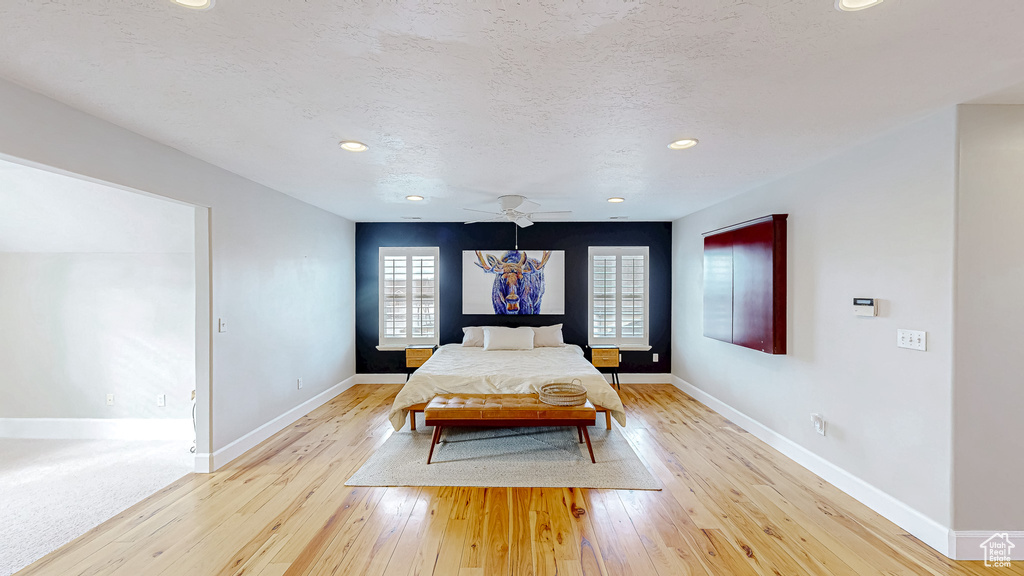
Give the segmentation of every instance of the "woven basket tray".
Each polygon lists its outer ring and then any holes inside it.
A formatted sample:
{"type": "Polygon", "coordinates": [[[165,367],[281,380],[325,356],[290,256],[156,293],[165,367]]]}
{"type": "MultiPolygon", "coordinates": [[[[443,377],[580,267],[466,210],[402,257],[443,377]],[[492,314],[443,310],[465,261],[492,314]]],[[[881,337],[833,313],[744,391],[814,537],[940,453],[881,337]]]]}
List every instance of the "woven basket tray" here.
{"type": "Polygon", "coordinates": [[[587,400],[587,393],[580,380],[575,379],[570,383],[551,383],[541,386],[539,396],[540,401],[549,405],[562,406],[575,406],[584,404],[587,400]]]}

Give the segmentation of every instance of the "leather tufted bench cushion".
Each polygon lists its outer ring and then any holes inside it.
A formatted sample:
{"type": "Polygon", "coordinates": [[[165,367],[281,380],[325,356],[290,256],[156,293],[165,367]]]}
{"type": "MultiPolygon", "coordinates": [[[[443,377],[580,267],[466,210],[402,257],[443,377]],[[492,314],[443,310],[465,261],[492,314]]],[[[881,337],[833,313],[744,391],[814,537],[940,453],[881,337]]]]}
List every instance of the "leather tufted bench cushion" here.
{"type": "Polygon", "coordinates": [[[596,414],[594,406],[588,401],[582,406],[555,406],[542,403],[536,395],[506,394],[453,394],[437,396],[428,403],[425,409],[425,418],[436,419],[487,419],[491,418],[532,420],[541,419],[559,419],[572,418],[589,419],[592,425],[596,414]]]}
{"type": "Polygon", "coordinates": [[[595,461],[587,427],[596,422],[596,409],[589,400],[582,406],[555,406],[542,403],[536,394],[447,394],[435,396],[424,408],[425,425],[434,426],[434,434],[427,463],[431,461],[434,446],[439,442],[441,430],[446,426],[484,426],[507,427],[567,426],[577,426],[581,443],[585,438],[592,461],[595,461]]]}

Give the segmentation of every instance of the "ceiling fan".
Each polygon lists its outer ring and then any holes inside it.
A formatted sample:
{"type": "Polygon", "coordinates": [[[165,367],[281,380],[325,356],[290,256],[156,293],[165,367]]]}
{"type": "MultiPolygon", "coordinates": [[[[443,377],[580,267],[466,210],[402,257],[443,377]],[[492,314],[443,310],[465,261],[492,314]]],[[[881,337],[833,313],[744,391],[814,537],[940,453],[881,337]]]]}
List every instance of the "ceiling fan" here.
{"type": "Polygon", "coordinates": [[[464,210],[490,215],[490,217],[464,222],[468,224],[486,222],[500,222],[509,221],[514,222],[520,227],[527,227],[533,225],[535,216],[540,216],[545,219],[562,217],[571,214],[571,211],[560,211],[536,212],[540,205],[520,195],[506,195],[498,198],[500,212],[491,212],[466,208],[464,210]]]}

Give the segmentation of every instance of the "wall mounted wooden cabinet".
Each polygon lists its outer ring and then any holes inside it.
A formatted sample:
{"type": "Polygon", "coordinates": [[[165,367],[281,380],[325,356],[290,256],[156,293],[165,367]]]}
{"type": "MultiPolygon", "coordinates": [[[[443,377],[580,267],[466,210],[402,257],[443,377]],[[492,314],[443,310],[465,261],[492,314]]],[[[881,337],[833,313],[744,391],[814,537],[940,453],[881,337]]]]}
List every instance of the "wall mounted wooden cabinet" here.
{"type": "Polygon", "coordinates": [[[704,233],[704,336],[772,354],[786,354],[786,236],[787,214],[775,214],[704,233]]]}

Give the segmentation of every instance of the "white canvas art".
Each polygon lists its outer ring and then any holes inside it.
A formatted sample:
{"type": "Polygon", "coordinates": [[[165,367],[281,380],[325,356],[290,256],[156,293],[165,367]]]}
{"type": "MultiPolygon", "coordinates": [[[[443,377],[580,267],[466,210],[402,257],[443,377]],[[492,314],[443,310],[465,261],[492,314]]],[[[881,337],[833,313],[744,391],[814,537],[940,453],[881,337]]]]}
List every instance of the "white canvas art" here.
{"type": "Polygon", "coordinates": [[[463,314],[498,314],[502,315],[565,314],[565,264],[564,251],[522,250],[481,250],[463,252],[463,314]]]}

